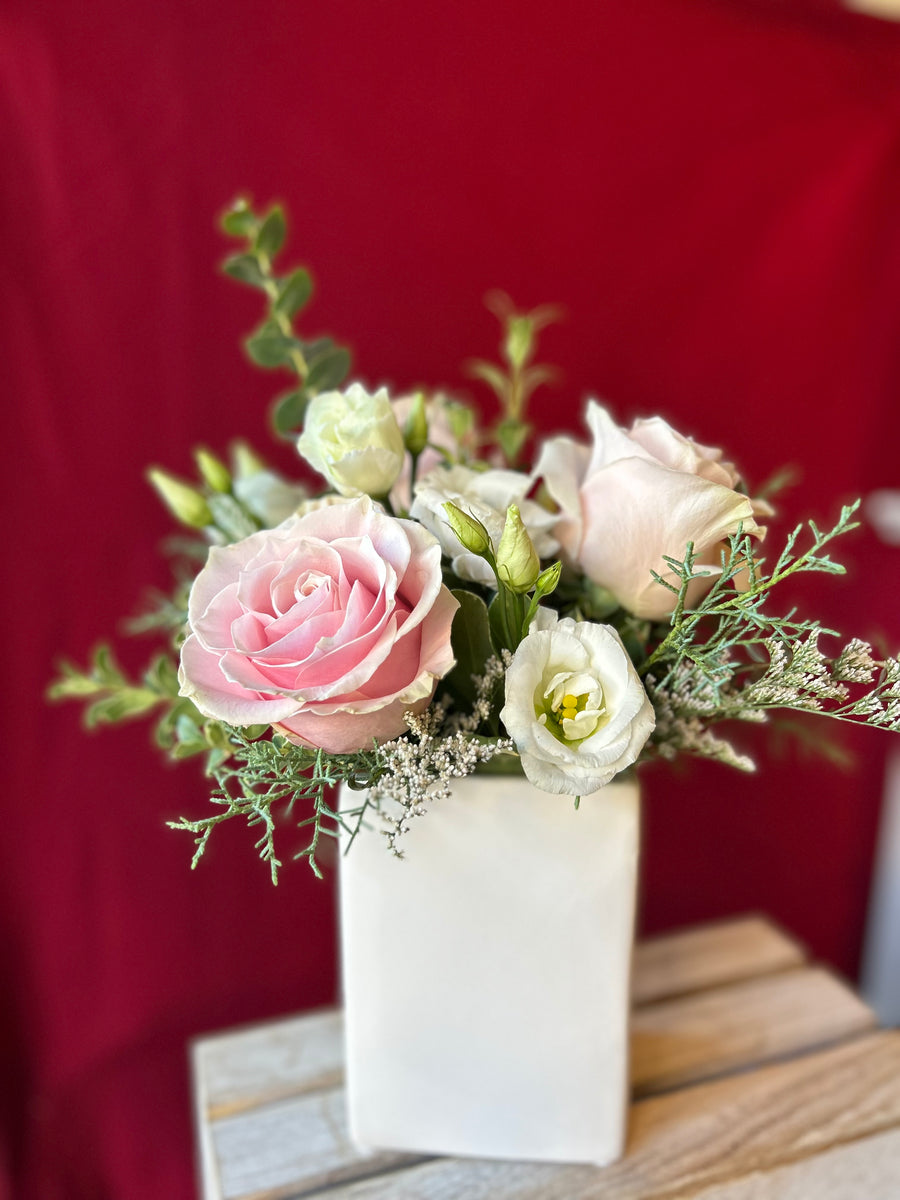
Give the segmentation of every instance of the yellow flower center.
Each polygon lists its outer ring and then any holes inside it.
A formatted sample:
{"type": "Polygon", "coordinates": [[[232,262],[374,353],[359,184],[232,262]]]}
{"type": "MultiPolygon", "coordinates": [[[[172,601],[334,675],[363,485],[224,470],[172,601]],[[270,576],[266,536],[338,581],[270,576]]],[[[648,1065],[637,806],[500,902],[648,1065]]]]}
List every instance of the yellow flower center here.
{"type": "Polygon", "coordinates": [[[584,691],[577,694],[573,691],[563,691],[561,687],[551,685],[544,693],[543,702],[536,714],[558,740],[568,743],[580,742],[593,733],[606,713],[602,690],[595,680],[595,686],[589,691],[584,691]]]}

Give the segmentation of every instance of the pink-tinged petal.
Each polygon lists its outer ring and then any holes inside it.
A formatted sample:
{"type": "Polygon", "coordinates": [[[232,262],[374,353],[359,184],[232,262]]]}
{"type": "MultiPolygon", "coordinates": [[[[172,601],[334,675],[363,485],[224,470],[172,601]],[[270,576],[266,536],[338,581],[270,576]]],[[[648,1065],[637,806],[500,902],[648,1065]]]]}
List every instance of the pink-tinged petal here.
{"type": "Polygon", "coordinates": [[[442,586],[436,600],[422,626],[422,637],[420,649],[420,667],[440,678],[450,670],[455,663],[450,640],[451,627],[455,614],[459,607],[459,603],[448,589],[442,586]]]}
{"type": "Polygon", "coordinates": [[[323,700],[361,690],[378,668],[396,648],[397,630],[395,617],[391,616],[383,625],[365,636],[340,645],[317,657],[298,672],[296,689],[307,700],[323,700]]]}
{"type": "Polygon", "coordinates": [[[292,665],[282,674],[278,674],[278,664],[273,664],[263,657],[255,659],[251,656],[233,650],[221,653],[219,660],[220,670],[224,679],[236,690],[244,690],[262,695],[283,695],[291,690],[291,685],[296,674],[296,667],[292,665]]]}
{"type": "Polygon", "coordinates": [[[247,568],[243,569],[239,577],[236,592],[237,598],[243,609],[250,612],[264,612],[277,616],[278,609],[272,606],[272,588],[279,575],[283,570],[283,564],[279,561],[269,561],[251,569],[247,568]]]}
{"type": "Polygon", "coordinates": [[[179,673],[180,695],[190,698],[203,715],[238,726],[273,723],[291,715],[296,709],[296,701],[289,697],[270,698],[231,684],[221,673],[218,656],[207,652],[194,636],[189,636],[182,647],[179,673]]]}
{"type": "Polygon", "coordinates": [[[588,478],[595,472],[608,465],[622,459],[637,457],[652,461],[652,455],[630,437],[626,431],[615,424],[607,410],[598,403],[593,400],[588,403],[586,422],[593,436],[593,444],[587,471],[588,478]]]}
{"type": "Polygon", "coordinates": [[[189,600],[189,622],[193,628],[211,603],[227,584],[235,584],[246,562],[256,554],[256,545],[248,545],[252,539],[248,538],[241,542],[225,547],[211,546],[205,565],[195,579],[191,589],[189,600]]]}
{"type": "Polygon", "coordinates": [[[580,487],[586,473],[590,455],[590,448],[567,437],[559,437],[548,440],[542,447],[534,471],[534,477],[542,479],[550,495],[560,509],[559,517],[553,528],[553,532],[563,550],[570,559],[576,555],[581,540],[582,528],[580,487]]]}
{"type": "Polygon", "coordinates": [[[648,419],[639,419],[634,422],[629,436],[662,463],[672,469],[696,475],[732,489],[739,483],[740,478],[732,463],[722,461],[722,451],[696,442],[677,432],[661,416],[648,419]]]}
{"type": "Polygon", "coordinates": [[[265,614],[244,612],[230,624],[229,631],[233,646],[239,651],[247,653],[257,652],[264,649],[268,644],[267,627],[271,622],[271,617],[265,614]]]}
{"type": "Polygon", "coordinates": [[[344,538],[336,540],[333,544],[335,551],[340,554],[343,571],[347,579],[361,582],[372,594],[377,594],[385,590],[389,578],[395,578],[396,572],[394,565],[381,551],[381,543],[377,551],[370,536],[356,538],[344,538]]]}
{"type": "Polygon", "coordinates": [[[232,623],[244,615],[245,611],[237,600],[237,583],[235,582],[221,588],[210,600],[204,611],[189,622],[193,631],[209,649],[225,649],[231,644],[229,631],[232,623]]]}
{"type": "Polygon", "coordinates": [[[372,748],[373,743],[389,741],[403,733],[408,727],[404,714],[410,711],[421,712],[431,700],[429,695],[412,705],[396,701],[373,712],[353,713],[344,711],[326,715],[317,714],[313,707],[306,708],[289,719],[279,722],[278,729],[297,744],[312,748],[320,748],[329,753],[350,753],[356,750],[372,748]]]}
{"type": "Polygon", "coordinates": [[[579,559],[589,578],[610,590],[622,605],[638,616],[654,619],[662,618],[673,608],[674,594],[651,579],[651,567],[665,578],[675,578],[662,556],[683,559],[688,541],[692,541],[699,555],[736,531],[742,521],[745,533],[758,532],[749,500],[738,493],[698,477],[673,471],[643,459],[622,460],[590,476],[582,488],[586,525],[579,559]]]}
{"type": "Polygon", "coordinates": [[[264,653],[267,658],[280,664],[290,662],[298,669],[305,663],[316,656],[317,648],[322,641],[328,642],[339,634],[345,617],[338,609],[321,613],[301,622],[298,626],[269,644],[264,653]]]}
{"type": "Polygon", "coordinates": [[[269,645],[275,645],[284,637],[315,619],[337,614],[339,622],[342,607],[338,598],[338,590],[333,581],[323,584],[298,600],[285,612],[273,620],[268,626],[269,645]]]}

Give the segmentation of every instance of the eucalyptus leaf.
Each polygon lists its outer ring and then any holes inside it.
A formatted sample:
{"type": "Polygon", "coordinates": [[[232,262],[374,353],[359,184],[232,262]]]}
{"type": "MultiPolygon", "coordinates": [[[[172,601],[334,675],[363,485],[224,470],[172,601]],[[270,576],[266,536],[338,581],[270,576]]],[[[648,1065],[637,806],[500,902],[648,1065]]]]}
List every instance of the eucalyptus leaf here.
{"type": "Polygon", "coordinates": [[[314,394],[330,390],[339,386],[347,376],[351,363],[350,353],[344,347],[336,347],[316,358],[310,366],[305,385],[308,392],[314,394]]]}
{"type": "Polygon", "coordinates": [[[246,349],[253,362],[267,370],[289,365],[291,352],[299,348],[298,340],[285,334],[271,323],[267,322],[265,326],[245,341],[246,349]]]}
{"type": "Polygon", "coordinates": [[[255,248],[259,253],[267,255],[270,260],[278,253],[284,243],[286,232],[285,218],[282,209],[276,205],[269,211],[260,228],[255,240],[255,248]]]}
{"type": "Polygon", "coordinates": [[[274,305],[275,310],[291,318],[307,304],[312,292],[312,280],[308,271],[304,268],[298,268],[279,284],[279,293],[274,305]]]}
{"type": "Polygon", "coordinates": [[[238,201],[233,208],[225,212],[221,219],[221,227],[227,235],[238,238],[245,237],[249,238],[254,235],[258,224],[258,219],[244,201],[238,201]]]}
{"type": "Polygon", "coordinates": [[[249,286],[265,288],[266,280],[256,256],[252,254],[239,254],[226,259],[222,266],[222,270],[232,278],[249,286]]]}
{"type": "Polygon", "coordinates": [[[309,402],[309,397],[305,390],[301,388],[284,394],[276,400],[272,413],[272,422],[275,432],[281,436],[294,436],[303,426],[306,408],[309,402]]]}

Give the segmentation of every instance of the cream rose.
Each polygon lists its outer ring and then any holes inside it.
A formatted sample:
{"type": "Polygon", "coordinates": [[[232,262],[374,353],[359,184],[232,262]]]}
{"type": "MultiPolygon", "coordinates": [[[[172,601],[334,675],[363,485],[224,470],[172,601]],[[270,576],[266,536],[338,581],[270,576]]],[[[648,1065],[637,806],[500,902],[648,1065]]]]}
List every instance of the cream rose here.
{"type": "Polygon", "coordinates": [[[661,620],[673,610],[675,595],[652,579],[651,569],[673,583],[678,579],[663,557],[683,559],[688,542],[693,542],[697,559],[710,574],[694,586],[695,597],[710,586],[718,567],[721,544],[743,524],[743,532],[762,538],[765,532],[755,517],[772,513],[767,503],[751,500],[734,489],[740,480],[733,466],[721,460],[721,452],[681,436],[660,418],[635,422],[629,432],[616,426],[605,409],[592,400],[586,417],[593,436],[592,448],[566,438],[551,439],[543,446],[535,469],[561,510],[554,532],[567,556],[594,582],[608,589],[622,606],[641,617],[661,620]]]}
{"type": "Polygon", "coordinates": [[[331,391],[315,397],[306,410],[303,432],[297,442],[297,450],[342,496],[349,497],[364,495],[383,497],[389,493],[403,466],[405,453],[403,437],[386,390],[382,388],[372,396],[360,384],[353,384],[345,392],[331,391]]]}
{"type": "Polygon", "coordinates": [[[367,497],[321,508],[226,547],[212,549],[189,594],[189,635],[181,650],[180,694],[190,697],[203,714],[235,725],[270,724],[297,743],[335,753],[351,752],[397,736],[406,728],[404,713],[426,707],[438,681],[453,665],[449,631],[457,602],[442,584],[440,548],[435,539],[413,522],[391,518],[367,497]]]}
{"type": "Polygon", "coordinates": [[[614,776],[635,762],[656,723],[653,707],[617,632],[612,627],[565,618],[554,622],[554,614],[539,609],[539,619],[517,649],[505,677],[505,704],[500,716],[519,754],[526,777],[537,787],[552,794],[587,795],[606,785],[614,776]]]}
{"type": "Polygon", "coordinates": [[[508,506],[517,504],[522,521],[530,536],[539,559],[547,559],[555,554],[559,544],[550,532],[557,518],[537,503],[525,498],[533,481],[523,473],[497,468],[480,471],[457,465],[436,468],[417,483],[410,515],[428,528],[439,540],[445,553],[451,560],[452,569],[460,578],[492,586],[496,584],[492,570],[480,556],[466,551],[447,521],[444,504],[450,502],[480,521],[487,531],[495,553],[503,534],[508,506]]]}

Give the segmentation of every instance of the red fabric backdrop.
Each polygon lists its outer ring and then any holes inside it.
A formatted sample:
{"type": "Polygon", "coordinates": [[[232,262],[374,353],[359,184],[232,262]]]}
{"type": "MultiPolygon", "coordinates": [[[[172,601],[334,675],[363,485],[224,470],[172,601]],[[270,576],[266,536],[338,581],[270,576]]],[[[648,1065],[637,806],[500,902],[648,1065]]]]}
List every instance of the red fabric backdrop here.
{"type": "MultiPolygon", "coordinates": [[[[265,450],[264,416],[276,383],[243,362],[237,344],[258,317],[257,299],[215,273],[225,249],[213,217],[239,189],[286,201],[294,218],[291,250],[314,267],[320,285],[310,324],[350,340],[364,381],[461,386],[464,359],[492,353],[497,332],[480,299],[489,287],[504,286],[521,306],[561,301],[570,316],[543,339],[565,382],[536,401],[537,421],[576,430],[586,394],[605,396],[622,419],[659,412],[703,441],[724,446],[756,483],[785,462],[799,466],[803,483],[784,496],[781,530],[806,513],[827,521],[843,498],[895,484],[900,389],[900,28],[835,12],[826,5],[705,0],[527,3],[219,3],[8,0],[0,15],[2,365],[7,426],[3,444],[12,510],[6,524],[6,696],[0,894],[3,1162],[11,1193],[24,1198],[187,1197],[193,1194],[185,1043],[189,1035],[333,1001],[336,987],[333,887],[297,866],[274,891],[245,831],[220,831],[199,871],[188,872],[189,838],[166,830],[165,819],[204,811],[204,785],[195,768],[159,764],[141,727],[83,738],[75,708],[45,710],[41,697],[58,655],[82,659],[167,574],[155,548],[170,526],[141,476],[147,463],[189,473],[191,447],[250,435],[265,450]]],[[[790,754],[751,780],[701,765],[647,772],[644,929],[756,908],[778,917],[834,965],[852,973],[859,953],[887,739],[865,731],[850,738],[860,760],[851,777],[790,754]]],[[[844,549],[854,575],[805,593],[837,627],[900,641],[898,556],[864,532],[844,549]]]]}

